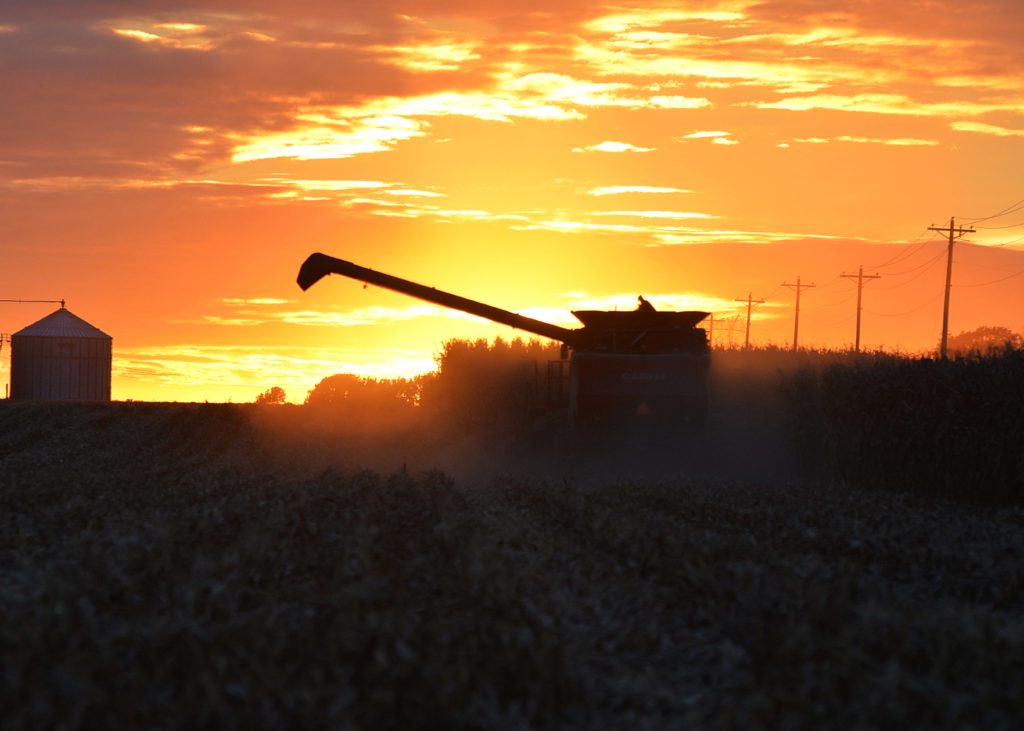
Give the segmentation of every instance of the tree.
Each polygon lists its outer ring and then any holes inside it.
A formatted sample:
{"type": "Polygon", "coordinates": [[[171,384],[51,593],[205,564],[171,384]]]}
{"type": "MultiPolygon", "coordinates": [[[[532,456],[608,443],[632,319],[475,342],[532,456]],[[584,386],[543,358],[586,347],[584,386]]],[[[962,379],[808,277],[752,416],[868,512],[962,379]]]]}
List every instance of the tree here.
{"type": "Polygon", "coordinates": [[[255,400],[255,404],[266,404],[279,405],[285,403],[286,399],[286,393],[280,386],[274,386],[257,396],[255,400]]]}
{"type": "Polygon", "coordinates": [[[999,326],[982,326],[972,330],[962,332],[948,339],[947,349],[950,354],[966,355],[972,353],[984,354],[994,350],[999,350],[1009,347],[1020,349],[1024,346],[1024,337],[1008,328],[999,326]]]}

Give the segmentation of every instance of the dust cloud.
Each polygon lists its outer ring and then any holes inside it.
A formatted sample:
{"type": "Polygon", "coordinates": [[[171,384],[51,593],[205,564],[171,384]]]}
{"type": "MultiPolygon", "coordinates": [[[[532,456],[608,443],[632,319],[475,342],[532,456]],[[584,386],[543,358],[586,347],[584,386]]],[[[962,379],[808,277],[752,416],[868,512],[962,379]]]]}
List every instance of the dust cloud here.
{"type": "Polygon", "coordinates": [[[527,413],[525,398],[514,385],[482,382],[479,376],[462,394],[428,383],[417,403],[378,388],[380,398],[347,399],[334,403],[256,407],[249,415],[258,446],[254,452],[262,467],[317,474],[327,470],[349,473],[366,469],[383,473],[441,471],[463,482],[486,482],[501,478],[526,478],[583,484],[616,481],[686,479],[778,483],[799,478],[784,384],[788,374],[801,365],[786,353],[728,351],[714,354],[708,378],[708,413],[704,422],[681,429],[661,430],[634,424],[597,434],[570,428],[564,411],[545,414],[527,413]]]}

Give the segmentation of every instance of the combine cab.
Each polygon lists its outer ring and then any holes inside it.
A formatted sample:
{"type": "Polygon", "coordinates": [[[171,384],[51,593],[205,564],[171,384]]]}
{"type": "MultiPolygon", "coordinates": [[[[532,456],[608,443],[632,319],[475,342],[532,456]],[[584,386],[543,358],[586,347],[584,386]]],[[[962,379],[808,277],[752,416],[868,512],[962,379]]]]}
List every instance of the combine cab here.
{"type": "Polygon", "coordinates": [[[708,315],[704,312],[677,312],[657,311],[641,297],[635,311],[573,311],[582,328],[564,328],[366,268],[316,252],[305,261],[300,270],[297,283],[304,291],[328,274],[338,274],[471,314],[562,343],[563,360],[548,364],[548,386],[549,402],[567,402],[570,423],[583,430],[648,425],[659,429],[698,424],[704,421],[707,408],[707,374],[710,354],[705,330],[696,326],[708,315]]]}

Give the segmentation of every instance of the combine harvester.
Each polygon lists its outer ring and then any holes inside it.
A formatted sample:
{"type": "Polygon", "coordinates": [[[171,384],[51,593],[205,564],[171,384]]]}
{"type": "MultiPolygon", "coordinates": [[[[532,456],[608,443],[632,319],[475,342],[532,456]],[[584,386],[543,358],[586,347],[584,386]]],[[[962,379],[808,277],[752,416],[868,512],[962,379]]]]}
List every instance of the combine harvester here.
{"type": "Polygon", "coordinates": [[[696,327],[709,313],[693,311],[657,311],[640,296],[638,309],[631,311],[580,310],[571,312],[584,326],[571,330],[350,263],[321,253],[313,253],[302,265],[296,282],[305,291],[327,274],[341,275],[502,324],[562,343],[561,359],[547,364],[547,404],[550,409],[567,408],[569,424],[582,432],[650,427],[664,433],[702,425],[707,413],[707,375],[709,364],[709,346],[705,329],[696,327]]]}

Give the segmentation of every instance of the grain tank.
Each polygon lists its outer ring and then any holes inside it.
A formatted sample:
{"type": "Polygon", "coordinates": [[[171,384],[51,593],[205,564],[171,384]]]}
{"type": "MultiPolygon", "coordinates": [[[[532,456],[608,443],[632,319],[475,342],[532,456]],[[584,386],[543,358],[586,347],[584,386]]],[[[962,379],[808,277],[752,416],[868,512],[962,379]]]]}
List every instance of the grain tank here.
{"type": "Polygon", "coordinates": [[[562,343],[563,360],[549,364],[549,393],[563,393],[566,397],[571,424],[583,429],[628,425],[679,426],[701,422],[706,414],[709,349],[706,332],[697,326],[709,313],[693,311],[658,311],[640,296],[638,309],[630,311],[579,310],[571,312],[583,325],[577,329],[562,327],[360,266],[316,252],[303,263],[296,281],[304,291],[328,274],[340,275],[484,318],[562,343]]]}

